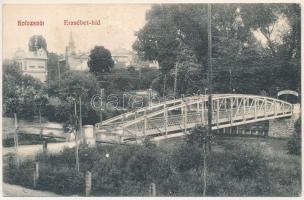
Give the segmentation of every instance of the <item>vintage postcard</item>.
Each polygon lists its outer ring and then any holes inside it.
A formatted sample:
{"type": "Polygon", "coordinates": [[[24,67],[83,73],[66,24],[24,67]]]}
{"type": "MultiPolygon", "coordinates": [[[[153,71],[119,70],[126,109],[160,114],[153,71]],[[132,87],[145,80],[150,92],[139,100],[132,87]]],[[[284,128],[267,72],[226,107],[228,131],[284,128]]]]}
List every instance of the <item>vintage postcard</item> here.
{"type": "Polygon", "coordinates": [[[70,197],[230,197],[298,197],[302,195],[301,125],[301,4],[297,3],[177,3],[144,3],[37,4],[2,4],[2,171],[3,176],[2,196],[7,197],[70,197]]]}

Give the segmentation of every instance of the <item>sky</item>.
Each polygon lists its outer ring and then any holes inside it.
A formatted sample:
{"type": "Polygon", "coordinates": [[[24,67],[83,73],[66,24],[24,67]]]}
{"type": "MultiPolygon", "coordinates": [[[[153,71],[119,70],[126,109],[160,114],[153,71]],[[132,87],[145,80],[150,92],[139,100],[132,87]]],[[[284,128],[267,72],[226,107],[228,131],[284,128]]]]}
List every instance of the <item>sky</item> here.
{"type": "MultiPolygon", "coordinates": [[[[124,48],[132,50],[132,45],[136,39],[135,33],[143,27],[146,21],[145,20],[146,11],[151,8],[151,4],[60,4],[46,4],[42,5],[32,4],[5,4],[3,8],[3,58],[11,58],[19,47],[20,48],[27,51],[29,38],[33,35],[41,35],[46,39],[48,52],[65,53],[65,47],[68,43],[70,32],[72,31],[76,47],[76,51],[82,51],[87,52],[94,48],[95,45],[101,45],[112,51],[118,48],[124,48]],[[100,20],[100,25],[78,26],[74,26],[64,25],[64,20],[100,20]],[[39,20],[44,21],[44,26],[18,26],[18,20],[36,21],[39,20]]],[[[273,39],[277,40],[282,32],[279,30],[286,29],[286,21],[282,19],[278,21],[274,30],[273,39]]],[[[258,31],[254,31],[254,35],[262,44],[266,45],[266,38],[258,31]]]]}
{"type": "Polygon", "coordinates": [[[119,48],[125,48],[131,50],[133,42],[136,40],[135,32],[144,26],[145,22],[145,13],[152,7],[148,4],[130,4],[126,5],[120,4],[99,4],[94,5],[78,4],[66,5],[62,4],[40,5],[17,5],[12,4],[3,6],[3,58],[11,58],[18,47],[27,51],[29,38],[33,35],[41,35],[47,40],[47,48],[49,52],[64,53],[67,44],[69,39],[70,31],[72,31],[76,47],[76,51],[89,51],[96,45],[101,45],[111,50],[119,48]],[[64,20],[100,20],[100,25],[76,26],[72,26],[64,25],[64,20]],[[44,26],[18,26],[18,20],[36,21],[39,20],[44,21],[44,26]]]}

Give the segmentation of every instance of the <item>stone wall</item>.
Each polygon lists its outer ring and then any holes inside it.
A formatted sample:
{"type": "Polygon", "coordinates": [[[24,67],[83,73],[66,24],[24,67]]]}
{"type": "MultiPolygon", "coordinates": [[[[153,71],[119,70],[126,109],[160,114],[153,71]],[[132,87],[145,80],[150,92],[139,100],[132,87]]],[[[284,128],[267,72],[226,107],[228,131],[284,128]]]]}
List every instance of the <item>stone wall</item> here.
{"type": "Polygon", "coordinates": [[[295,130],[294,127],[295,122],[299,119],[300,115],[300,104],[294,104],[293,107],[293,113],[292,117],[288,118],[284,118],[278,119],[269,120],[269,127],[268,136],[272,137],[287,138],[292,136],[295,130]]]}

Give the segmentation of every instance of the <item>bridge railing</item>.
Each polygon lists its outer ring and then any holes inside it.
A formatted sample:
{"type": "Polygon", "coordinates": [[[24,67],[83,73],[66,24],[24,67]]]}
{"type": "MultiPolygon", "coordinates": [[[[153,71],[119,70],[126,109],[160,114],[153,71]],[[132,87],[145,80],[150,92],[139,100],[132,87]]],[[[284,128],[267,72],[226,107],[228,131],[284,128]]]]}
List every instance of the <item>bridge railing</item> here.
{"type": "MultiPolygon", "coordinates": [[[[206,98],[201,96],[198,98],[192,98],[192,101],[180,101],[179,103],[173,104],[169,107],[164,106],[156,111],[153,111],[130,121],[105,124],[98,128],[107,130],[110,133],[119,127],[123,130],[123,134],[140,136],[138,135],[161,134],[167,134],[169,131],[186,129],[199,123],[207,124],[206,98]],[[180,114],[174,114],[173,110],[179,110],[180,114]]],[[[292,115],[292,107],[289,103],[279,100],[270,98],[251,95],[224,95],[222,96],[218,95],[213,98],[212,122],[216,129],[225,126],[232,126],[235,124],[246,123],[254,121],[254,120],[259,121],[273,117],[288,116],[292,115]]]]}

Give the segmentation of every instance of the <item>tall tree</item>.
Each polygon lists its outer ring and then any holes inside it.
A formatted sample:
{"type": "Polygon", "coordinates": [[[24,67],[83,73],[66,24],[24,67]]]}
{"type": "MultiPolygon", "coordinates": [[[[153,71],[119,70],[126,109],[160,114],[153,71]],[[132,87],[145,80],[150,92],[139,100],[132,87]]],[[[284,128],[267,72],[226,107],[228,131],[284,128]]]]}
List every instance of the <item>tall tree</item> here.
{"type": "Polygon", "coordinates": [[[241,18],[240,5],[236,4],[220,4],[213,6],[213,59],[214,67],[213,71],[214,75],[214,88],[216,92],[224,93],[228,92],[230,93],[234,91],[242,93],[256,93],[264,87],[264,86],[257,76],[258,71],[263,67],[261,64],[261,53],[262,47],[254,36],[253,32],[251,31],[250,27],[244,25],[241,18]],[[251,81],[251,77],[255,77],[255,80],[251,81]]]}
{"type": "Polygon", "coordinates": [[[97,73],[101,73],[110,72],[114,65],[114,62],[111,55],[111,52],[107,49],[102,46],[95,46],[94,49],[91,50],[88,62],[88,65],[90,69],[90,72],[97,74],[97,73]]]}
{"type": "Polygon", "coordinates": [[[4,65],[3,76],[3,98],[4,116],[12,117],[14,113],[17,113],[18,117],[25,119],[33,119],[36,113],[34,108],[39,106],[39,109],[43,109],[47,102],[46,95],[46,91],[44,85],[40,81],[35,79],[32,77],[27,75],[23,75],[18,67],[13,64],[4,65]],[[39,102],[37,101],[39,98],[39,102]]]}
{"type": "Polygon", "coordinates": [[[281,89],[290,89],[299,90],[300,84],[300,42],[300,8],[298,4],[255,4],[248,6],[241,6],[241,13],[244,25],[260,33],[266,41],[264,45],[265,47],[262,61],[264,66],[266,66],[269,73],[265,73],[269,81],[268,88],[272,91],[276,92],[276,88],[281,89]]]}
{"type": "MultiPolygon", "coordinates": [[[[212,33],[214,77],[215,92],[232,92],[232,91],[258,94],[264,89],[269,95],[275,95],[277,86],[282,89],[288,88],[293,89],[299,88],[299,78],[300,44],[300,11],[299,6],[294,4],[217,4],[212,6],[212,33]],[[263,39],[261,43],[260,38],[263,39]]],[[[195,61],[196,65],[201,68],[202,72],[197,71],[193,74],[199,74],[201,79],[204,79],[207,69],[207,11],[205,5],[177,5],[156,5],[148,12],[146,17],[147,21],[146,25],[137,34],[137,40],[133,46],[140,56],[148,60],[156,60],[159,62],[161,71],[169,77],[170,81],[165,83],[173,85],[172,76],[175,65],[181,63],[181,58],[187,58],[186,65],[195,61]],[[191,54],[194,54],[195,58],[191,59],[191,54]]],[[[190,71],[185,66],[184,75],[190,71]]],[[[198,86],[203,89],[204,85],[203,82],[198,86]]],[[[182,87],[187,86],[182,79],[182,87]]],[[[179,69],[179,73],[183,73],[183,69],[179,69]]]]}
{"type": "Polygon", "coordinates": [[[95,124],[99,120],[98,115],[93,109],[91,104],[91,99],[94,95],[99,94],[98,90],[99,86],[95,76],[90,73],[82,72],[73,72],[68,71],[62,75],[62,83],[65,87],[60,88],[58,92],[58,97],[59,97],[64,108],[56,114],[61,117],[67,124],[74,122],[73,118],[74,114],[74,106],[75,102],[79,107],[79,98],[81,95],[82,103],[82,115],[84,124],[95,124]]]}
{"type": "Polygon", "coordinates": [[[65,64],[60,61],[60,55],[59,55],[55,53],[51,52],[49,53],[48,54],[47,66],[48,76],[48,81],[49,81],[52,83],[49,85],[53,85],[55,82],[55,85],[58,85],[60,77],[67,71],[65,64]]]}
{"type": "Polygon", "coordinates": [[[199,61],[202,61],[207,54],[206,52],[207,46],[207,31],[206,33],[207,23],[206,18],[207,14],[205,5],[181,5],[178,4],[174,5],[156,5],[146,14],[147,23],[137,34],[137,40],[132,47],[138,52],[138,54],[142,57],[148,60],[157,60],[161,68],[165,73],[172,69],[179,55],[179,51],[178,48],[181,42],[192,48],[196,55],[199,61]]]}
{"type": "Polygon", "coordinates": [[[37,50],[42,48],[43,49],[47,51],[47,44],[45,38],[41,35],[34,35],[30,37],[28,45],[29,49],[29,51],[37,51],[37,50]]]}
{"type": "MultiPolygon", "coordinates": [[[[190,52],[193,54],[199,65],[203,64],[205,70],[207,67],[206,63],[207,53],[207,32],[205,31],[207,28],[207,9],[206,5],[192,5],[194,4],[184,5],[177,4],[173,5],[154,5],[150,11],[146,14],[147,23],[137,34],[137,41],[133,44],[133,48],[137,51],[139,56],[147,60],[154,60],[158,61],[162,75],[159,79],[165,85],[171,86],[172,80],[176,63],[180,62],[181,51],[190,52]],[[189,49],[189,51],[185,51],[185,49],[189,49]]],[[[190,54],[188,58],[192,57],[190,54]]]]}

